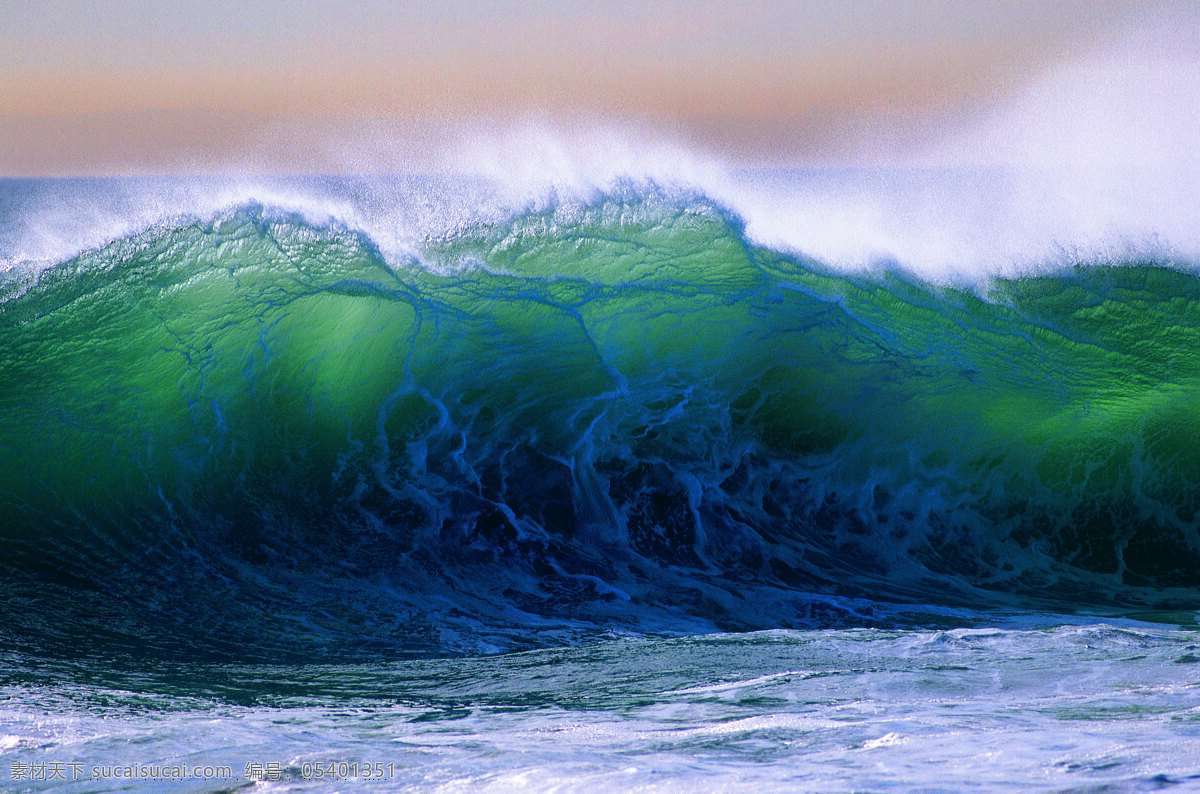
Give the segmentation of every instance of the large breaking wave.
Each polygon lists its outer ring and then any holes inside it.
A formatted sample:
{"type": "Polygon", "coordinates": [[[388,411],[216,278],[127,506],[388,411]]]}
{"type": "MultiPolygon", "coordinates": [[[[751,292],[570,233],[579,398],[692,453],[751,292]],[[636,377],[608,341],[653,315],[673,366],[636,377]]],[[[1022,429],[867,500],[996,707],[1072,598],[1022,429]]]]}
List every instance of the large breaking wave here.
{"type": "Polygon", "coordinates": [[[41,270],[9,271],[0,315],[0,578],[7,593],[0,625],[9,645],[53,653],[126,651],[213,656],[426,654],[546,645],[583,633],[886,624],[913,618],[913,609],[1167,609],[1194,605],[1200,567],[1200,413],[1200,280],[1186,262],[1136,258],[1095,262],[960,289],[933,285],[893,270],[853,275],[751,241],[738,217],[701,193],[641,184],[456,226],[401,255],[353,224],[320,221],[257,202],[150,227],[41,270]]]}

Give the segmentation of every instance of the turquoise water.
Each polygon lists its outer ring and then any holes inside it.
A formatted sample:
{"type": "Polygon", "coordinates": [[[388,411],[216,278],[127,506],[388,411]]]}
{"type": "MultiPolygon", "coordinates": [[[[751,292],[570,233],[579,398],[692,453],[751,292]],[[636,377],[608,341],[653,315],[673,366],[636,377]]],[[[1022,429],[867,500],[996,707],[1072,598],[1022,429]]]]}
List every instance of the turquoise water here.
{"type": "MultiPolygon", "coordinates": [[[[218,180],[1,182],[0,427],[0,618],[6,703],[0,731],[5,763],[84,763],[79,791],[123,785],[90,769],[110,763],[227,765],[247,783],[246,763],[281,763],[279,787],[339,788],[304,763],[394,763],[378,786],[690,787],[876,788],[905,783],[952,790],[1008,785],[1157,787],[1194,779],[1200,441],[1194,395],[1199,375],[1200,282],[1189,259],[1156,249],[1051,262],[1023,273],[930,281],[899,261],[850,270],[787,245],[760,243],[737,208],[701,190],[642,181],[515,202],[480,181],[312,179],[236,191],[218,180]]],[[[219,790],[223,784],[189,775],[178,790],[219,790]]]]}

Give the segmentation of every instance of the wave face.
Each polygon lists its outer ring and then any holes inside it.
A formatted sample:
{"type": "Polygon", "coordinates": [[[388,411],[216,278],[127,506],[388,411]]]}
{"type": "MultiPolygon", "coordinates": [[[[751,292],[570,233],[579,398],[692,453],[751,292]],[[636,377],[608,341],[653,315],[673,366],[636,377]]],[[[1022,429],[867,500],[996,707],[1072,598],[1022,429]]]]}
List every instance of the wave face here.
{"type": "Polygon", "coordinates": [[[739,219],[702,195],[633,187],[514,213],[503,222],[464,224],[400,258],[361,230],[250,202],[205,218],[159,224],[38,272],[8,273],[0,319],[0,573],[6,592],[0,623],[8,646],[58,654],[113,651],[234,657],[444,653],[550,645],[581,633],[887,624],[912,607],[1014,610],[1170,609],[1194,604],[1200,568],[1200,413],[1200,279],[1177,263],[1130,261],[1084,266],[963,290],[932,286],[894,272],[848,275],[750,242],[739,219]]]}

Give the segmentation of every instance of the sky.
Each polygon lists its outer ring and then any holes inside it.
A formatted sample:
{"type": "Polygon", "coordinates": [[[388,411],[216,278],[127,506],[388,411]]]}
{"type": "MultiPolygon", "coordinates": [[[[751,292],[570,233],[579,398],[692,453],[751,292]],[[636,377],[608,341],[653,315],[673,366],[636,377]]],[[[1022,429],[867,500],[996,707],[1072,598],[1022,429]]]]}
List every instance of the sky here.
{"type": "Polygon", "coordinates": [[[0,0],[0,175],[19,176],[231,171],[333,172],[452,168],[447,141],[523,125],[576,129],[601,125],[674,140],[740,166],[821,165],[905,157],[996,107],[1028,102],[1063,63],[1102,59],[1103,48],[1134,33],[1198,16],[1187,2],[1113,0],[843,0],[820,2],[654,0],[485,2],[452,0],[434,2],[230,0],[185,3],[172,0],[0,0]]]}

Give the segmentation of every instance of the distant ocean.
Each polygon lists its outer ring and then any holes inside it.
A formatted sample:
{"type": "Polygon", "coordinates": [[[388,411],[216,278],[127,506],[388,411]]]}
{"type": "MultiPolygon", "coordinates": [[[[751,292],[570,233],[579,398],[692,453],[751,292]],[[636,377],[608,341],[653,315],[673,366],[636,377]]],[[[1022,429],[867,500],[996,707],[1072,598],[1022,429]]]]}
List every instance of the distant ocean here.
{"type": "Polygon", "coordinates": [[[634,174],[583,183],[505,184],[493,178],[435,176],[0,180],[0,777],[12,791],[441,790],[1143,790],[1200,786],[1200,263],[1196,229],[1166,200],[1115,205],[1047,173],[1025,179],[997,170],[832,169],[742,172],[707,181],[634,174]]]}

